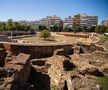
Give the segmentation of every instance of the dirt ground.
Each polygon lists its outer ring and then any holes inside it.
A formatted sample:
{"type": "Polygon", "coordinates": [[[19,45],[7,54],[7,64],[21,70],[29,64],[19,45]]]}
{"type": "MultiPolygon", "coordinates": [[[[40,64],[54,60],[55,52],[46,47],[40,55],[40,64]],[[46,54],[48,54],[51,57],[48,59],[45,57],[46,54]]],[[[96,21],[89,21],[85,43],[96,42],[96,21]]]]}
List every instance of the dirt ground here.
{"type": "MultiPolygon", "coordinates": [[[[55,32],[51,32],[51,37],[52,35],[51,39],[48,39],[44,40],[41,36],[40,38],[39,33],[35,36],[23,38],[19,38],[22,40],[25,40],[31,43],[46,43],[44,44],[49,43],[67,43],[72,44],[78,42],[91,43],[90,39],[88,38],[75,37],[62,35],[58,34],[55,32]]],[[[81,34],[82,34],[82,33],[81,32],[81,34]]]]}

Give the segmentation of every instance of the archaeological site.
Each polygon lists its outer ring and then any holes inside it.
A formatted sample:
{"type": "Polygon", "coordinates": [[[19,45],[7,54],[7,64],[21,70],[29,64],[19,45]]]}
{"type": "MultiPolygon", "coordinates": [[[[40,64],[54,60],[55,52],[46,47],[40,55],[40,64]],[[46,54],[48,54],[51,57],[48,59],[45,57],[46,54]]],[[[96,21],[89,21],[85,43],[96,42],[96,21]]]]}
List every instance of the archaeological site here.
{"type": "Polygon", "coordinates": [[[106,87],[108,87],[108,83],[105,83],[104,80],[108,79],[108,53],[105,48],[101,45],[93,44],[75,43],[77,44],[53,44],[55,45],[50,44],[46,45],[36,44],[37,45],[31,44],[25,44],[9,42],[0,42],[0,90],[107,90],[106,87]]]}

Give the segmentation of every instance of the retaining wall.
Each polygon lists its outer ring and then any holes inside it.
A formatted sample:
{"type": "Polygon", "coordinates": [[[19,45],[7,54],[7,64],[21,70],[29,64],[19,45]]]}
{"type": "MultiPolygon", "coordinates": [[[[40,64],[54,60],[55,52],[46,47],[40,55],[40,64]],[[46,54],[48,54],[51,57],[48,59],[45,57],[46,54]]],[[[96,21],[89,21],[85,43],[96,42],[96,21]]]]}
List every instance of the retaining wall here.
{"type": "Polygon", "coordinates": [[[65,50],[68,54],[72,54],[73,53],[72,49],[72,45],[70,44],[53,44],[45,45],[39,44],[41,45],[37,44],[39,45],[26,44],[12,43],[0,43],[0,46],[6,50],[6,51],[10,51],[14,53],[12,54],[18,55],[20,53],[24,53],[29,54],[33,57],[36,57],[34,56],[39,57],[43,57],[52,56],[55,50],[57,49],[64,48],[65,50]]]}
{"type": "Polygon", "coordinates": [[[89,38],[89,35],[88,34],[84,34],[72,33],[58,33],[56,34],[62,35],[74,37],[87,38],[89,38]]]}

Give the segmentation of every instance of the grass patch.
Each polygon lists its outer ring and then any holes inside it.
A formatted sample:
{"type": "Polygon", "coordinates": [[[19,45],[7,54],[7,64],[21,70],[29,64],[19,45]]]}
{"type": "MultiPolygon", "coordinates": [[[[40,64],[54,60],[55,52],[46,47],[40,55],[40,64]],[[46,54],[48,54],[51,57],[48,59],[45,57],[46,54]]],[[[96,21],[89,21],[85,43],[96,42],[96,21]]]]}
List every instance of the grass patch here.
{"type": "Polygon", "coordinates": [[[45,39],[39,36],[33,36],[31,37],[21,38],[19,39],[27,41],[31,43],[36,43],[34,42],[38,43],[36,42],[41,43],[52,43],[57,42],[54,38],[50,37],[49,38],[45,38],[45,39]]]}
{"type": "Polygon", "coordinates": [[[107,41],[108,41],[108,36],[104,35],[101,35],[100,38],[99,42],[103,43],[107,41]]]}
{"type": "Polygon", "coordinates": [[[97,79],[97,83],[101,85],[102,85],[103,89],[101,90],[108,90],[108,76],[104,76],[106,77],[100,77],[97,79]]]}

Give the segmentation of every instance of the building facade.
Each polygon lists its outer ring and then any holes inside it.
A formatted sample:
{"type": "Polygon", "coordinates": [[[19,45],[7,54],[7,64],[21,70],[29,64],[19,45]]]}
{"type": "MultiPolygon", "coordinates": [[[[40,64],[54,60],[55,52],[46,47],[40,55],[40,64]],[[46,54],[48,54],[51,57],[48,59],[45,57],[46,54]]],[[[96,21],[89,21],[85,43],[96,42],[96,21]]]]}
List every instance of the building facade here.
{"type": "MultiPolygon", "coordinates": [[[[42,25],[48,27],[46,28],[50,28],[52,26],[56,25],[60,27],[77,27],[86,28],[84,27],[90,28],[97,25],[98,23],[98,17],[96,16],[92,16],[85,14],[76,14],[78,15],[74,15],[74,17],[70,16],[66,18],[63,19],[65,20],[61,20],[61,18],[55,15],[53,16],[48,16],[37,21],[19,21],[21,24],[33,26],[33,28],[38,28],[39,25],[42,25]]],[[[108,26],[108,18],[106,21],[105,19],[102,23],[102,25],[108,26]]]]}
{"type": "Polygon", "coordinates": [[[39,20],[39,25],[43,25],[44,26],[49,27],[49,22],[48,18],[41,18],[43,19],[39,20]]]}
{"type": "Polygon", "coordinates": [[[103,20],[101,24],[101,25],[108,26],[108,19],[104,20],[103,20]]]}
{"type": "Polygon", "coordinates": [[[48,28],[51,26],[56,25],[60,25],[61,21],[60,17],[56,16],[48,16],[45,18],[43,18],[39,20],[39,25],[42,25],[47,27],[48,28]]]}
{"type": "Polygon", "coordinates": [[[87,14],[80,14],[80,27],[85,28],[83,27],[87,27],[87,21],[88,17],[87,19],[87,14]]]}
{"type": "Polygon", "coordinates": [[[98,22],[98,16],[87,16],[87,28],[90,28],[94,26],[97,26],[98,22]]]}
{"type": "Polygon", "coordinates": [[[78,15],[74,15],[73,21],[73,25],[74,27],[78,26],[82,28],[85,27],[90,28],[97,25],[98,23],[98,17],[96,16],[90,16],[86,14],[76,14],[78,15]]]}
{"type": "Polygon", "coordinates": [[[73,26],[75,27],[80,26],[80,14],[76,15],[74,15],[73,22],[73,26]]]}
{"type": "Polygon", "coordinates": [[[64,18],[63,23],[63,27],[73,27],[73,19],[70,15],[68,18],[64,18]]]}
{"type": "Polygon", "coordinates": [[[47,17],[49,21],[49,26],[58,25],[61,23],[61,18],[55,15],[53,16],[47,16],[47,17]]]}
{"type": "Polygon", "coordinates": [[[19,24],[25,25],[29,25],[33,28],[36,29],[37,27],[38,29],[39,21],[29,21],[21,20],[17,22],[21,23],[19,24]]]}

